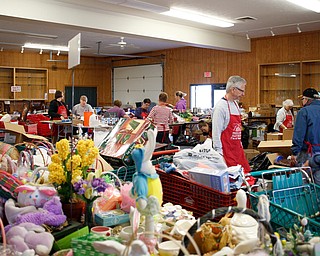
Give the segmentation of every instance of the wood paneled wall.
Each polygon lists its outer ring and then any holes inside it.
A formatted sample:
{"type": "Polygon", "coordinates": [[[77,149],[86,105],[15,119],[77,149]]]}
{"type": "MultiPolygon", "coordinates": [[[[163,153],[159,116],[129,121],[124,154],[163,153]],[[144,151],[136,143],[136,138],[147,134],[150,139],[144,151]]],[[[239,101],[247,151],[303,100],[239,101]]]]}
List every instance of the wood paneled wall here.
{"type": "MultiPolygon", "coordinates": [[[[23,54],[19,52],[6,51],[0,52],[0,66],[19,67],[46,68],[48,69],[48,89],[64,90],[66,86],[72,85],[72,70],[68,70],[68,66],[67,62],[49,62],[47,61],[50,57],[48,53],[38,54],[40,53],[31,53],[26,50],[23,54]]],[[[111,75],[111,62],[101,58],[81,57],[81,64],[74,69],[74,80],[75,86],[97,87],[98,103],[102,105],[111,104],[111,91],[110,87],[111,75]]],[[[67,56],[60,55],[58,59],[67,61],[67,56]]],[[[54,98],[54,94],[49,94],[49,101],[54,98]]],[[[75,102],[79,101],[75,98],[75,102]]]]}
{"type": "MultiPolygon", "coordinates": [[[[113,61],[109,58],[81,58],[81,65],[75,69],[75,86],[98,86],[98,97],[97,101],[99,105],[110,105],[112,101],[112,67],[136,65],[156,63],[162,62],[164,65],[164,91],[169,94],[169,101],[173,103],[175,90],[180,90],[189,94],[189,88],[190,84],[224,83],[230,75],[239,75],[243,77],[247,80],[246,94],[243,100],[245,106],[253,106],[257,104],[258,100],[258,64],[293,61],[314,60],[320,60],[320,31],[288,35],[262,38],[251,39],[251,52],[247,53],[228,52],[224,51],[200,48],[188,47],[179,48],[147,53],[148,56],[163,56],[163,58],[153,59],[146,59],[122,60],[113,61]],[[213,74],[211,78],[204,78],[203,73],[210,70],[213,74]]],[[[64,87],[72,84],[72,72],[67,69],[67,63],[58,63],[47,62],[48,54],[28,53],[5,52],[0,52],[0,66],[33,67],[49,68],[49,89],[64,89],[64,87]]],[[[320,85],[313,85],[318,89],[320,89],[320,85]]],[[[66,56],[60,56],[59,59],[63,58],[66,59],[66,56]]]]}

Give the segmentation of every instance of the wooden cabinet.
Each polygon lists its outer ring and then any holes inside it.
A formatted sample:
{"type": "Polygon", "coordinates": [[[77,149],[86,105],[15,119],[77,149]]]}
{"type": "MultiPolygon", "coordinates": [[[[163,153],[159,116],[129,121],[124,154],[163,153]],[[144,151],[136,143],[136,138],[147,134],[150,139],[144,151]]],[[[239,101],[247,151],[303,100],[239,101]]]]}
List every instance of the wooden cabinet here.
{"type": "Polygon", "coordinates": [[[259,99],[259,103],[266,103],[278,106],[281,106],[283,101],[286,99],[292,99],[295,105],[299,105],[298,97],[301,93],[301,62],[291,62],[289,63],[285,63],[263,64],[259,65],[259,86],[258,91],[259,99]]]}
{"type": "Polygon", "coordinates": [[[5,67],[0,67],[0,98],[1,110],[8,113],[12,113],[16,111],[21,112],[27,107],[30,110],[38,110],[43,108],[47,99],[48,87],[48,70],[46,69],[31,68],[5,67]]]}
{"type": "Polygon", "coordinates": [[[48,84],[48,69],[26,68],[4,67],[0,67],[0,84],[2,89],[0,93],[0,100],[46,100],[47,96],[48,84]]]}
{"type": "Polygon", "coordinates": [[[319,60],[317,61],[303,61],[302,64],[302,81],[303,89],[310,88],[308,87],[313,87],[317,89],[318,90],[320,90],[319,86],[320,84],[320,62],[319,60]]]}
{"type": "Polygon", "coordinates": [[[14,69],[12,68],[8,68],[0,67],[0,81],[1,93],[0,98],[3,98],[8,99],[12,97],[11,88],[14,84],[14,69]]]}

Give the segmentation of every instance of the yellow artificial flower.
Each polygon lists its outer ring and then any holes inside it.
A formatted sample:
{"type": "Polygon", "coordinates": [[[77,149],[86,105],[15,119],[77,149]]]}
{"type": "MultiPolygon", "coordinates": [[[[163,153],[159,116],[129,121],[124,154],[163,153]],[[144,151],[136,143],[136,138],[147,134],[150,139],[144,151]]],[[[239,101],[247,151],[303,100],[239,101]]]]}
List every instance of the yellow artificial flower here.
{"type": "Polygon", "coordinates": [[[57,147],[58,154],[62,160],[66,160],[70,153],[69,141],[67,139],[64,139],[60,140],[60,141],[56,143],[56,149],[57,147]]]}
{"type": "Polygon", "coordinates": [[[58,164],[61,164],[61,159],[58,154],[53,154],[51,157],[51,161],[58,164]]]}
{"type": "MultiPolygon", "coordinates": [[[[82,180],[87,180],[91,182],[94,177],[94,173],[88,172],[89,167],[93,164],[99,155],[99,151],[92,140],[79,140],[75,148],[70,148],[70,144],[67,139],[63,139],[56,143],[56,147],[57,153],[52,155],[51,159],[52,161],[48,167],[49,173],[49,181],[55,185],[57,189],[59,194],[61,195],[65,202],[68,202],[71,197],[72,192],[70,188],[82,180]]],[[[94,190],[91,186],[84,184],[85,190],[85,194],[83,195],[86,199],[90,199],[93,195],[94,190]]]]}

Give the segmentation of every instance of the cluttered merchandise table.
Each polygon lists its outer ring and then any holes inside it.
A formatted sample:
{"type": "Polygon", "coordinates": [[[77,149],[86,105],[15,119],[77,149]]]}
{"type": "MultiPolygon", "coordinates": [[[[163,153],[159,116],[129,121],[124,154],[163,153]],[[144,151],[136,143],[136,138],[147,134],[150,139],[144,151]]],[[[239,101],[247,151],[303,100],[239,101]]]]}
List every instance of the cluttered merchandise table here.
{"type": "Polygon", "coordinates": [[[49,124],[49,125],[51,129],[51,137],[55,136],[52,127],[54,124],[57,128],[57,140],[59,140],[65,138],[75,130],[79,130],[80,128],[83,132],[85,131],[94,138],[95,136],[98,137],[94,140],[98,140],[101,141],[110,131],[114,127],[106,124],[95,126],[85,126],[80,123],[74,122],[74,120],[67,119],[65,120],[45,120],[40,122],[42,123],[49,124]]]}

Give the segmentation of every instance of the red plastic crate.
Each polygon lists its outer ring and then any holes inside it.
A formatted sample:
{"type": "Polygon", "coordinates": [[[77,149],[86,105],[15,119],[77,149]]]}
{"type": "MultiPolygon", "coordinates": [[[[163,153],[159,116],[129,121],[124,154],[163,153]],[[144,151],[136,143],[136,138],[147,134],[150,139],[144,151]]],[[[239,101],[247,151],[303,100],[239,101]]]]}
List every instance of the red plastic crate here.
{"type": "Polygon", "coordinates": [[[49,126],[49,124],[45,123],[43,123],[39,122],[38,125],[38,135],[46,137],[50,137],[51,135],[51,130],[49,126]]]}
{"type": "Polygon", "coordinates": [[[206,186],[200,184],[189,180],[185,178],[172,174],[168,174],[162,170],[158,168],[156,169],[161,181],[163,190],[163,202],[165,203],[169,202],[180,205],[185,209],[193,212],[193,215],[198,218],[202,216],[213,209],[229,206],[234,206],[237,204],[235,200],[236,192],[224,193],[206,186]]]}
{"type": "Polygon", "coordinates": [[[33,122],[38,124],[37,131],[38,129],[38,135],[46,137],[50,137],[51,135],[51,130],[49,126],[49,124],[40,122],[42,121],[46,121],[50,120],[50,118],[41,114],[31,114],[27,116],[27,119],[33,122]]]}
{"type": "Polygon", "coordinates": [[[28,123],[20,121],[18,123],[19,125],[23,125],[26,132],[26,133],[31,134],[38,134],[37,127],[37,123],[28,123]]]}

